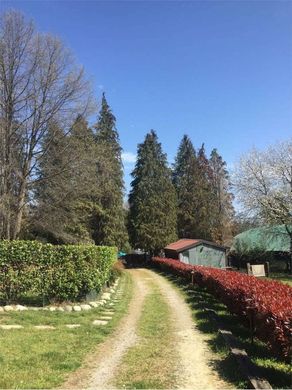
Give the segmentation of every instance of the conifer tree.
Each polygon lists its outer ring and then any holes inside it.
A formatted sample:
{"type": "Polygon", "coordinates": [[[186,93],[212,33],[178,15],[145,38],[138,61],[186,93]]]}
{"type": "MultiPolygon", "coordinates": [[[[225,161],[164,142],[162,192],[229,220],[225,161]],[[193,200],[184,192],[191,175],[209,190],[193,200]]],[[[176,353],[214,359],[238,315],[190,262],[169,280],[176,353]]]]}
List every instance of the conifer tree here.
{"type": "Polygon", "coordinates": [[[210,166],[209,161],[206,155],[204,142],[201,147],[198,151],[198,155],[199,173],[197,183],[198,187],[199,211],[198,221],[201,238],[208,239],[212,239],[212,220],[214,199],[214,195],[212,187],[212,170],[210,166]]]}
{"type": "Polygon", "coordinates": [[[93,237],[96,243],[101,245],[114,245],[120,248],[125,248],[128,242],[128,238],[125,221],[125,211],[123,207],[124,181],[123,183],[123,169],[121,157],[122,149],[120,145],[119,136],[116,127],[116,119],[111,110],[107,102],[105,95],[103,93],[101,110],[99,116],[98,121],[95,127],[96,132],[95,137],[97,148],[97,186],[101,189],[100,200],[100,209],[96,211],[92,218],[93,237]]]}
{"type": "Polygon", "coordinates": [[[34,204],[30,229],[34,235],[54,243],[61,243],[66,242],[65,226],[69,223],[71,217],[70,212],[70,199],[72,190],[71,175],[69,164],[69,160],[68,139],[58,124],[55,122],[49,124],[47,133],[42,146],[45,151],[38,165],[38,178],[34,187],[34,204]]]}
{"type": "Polygon", "coordinates": [[[226,167],[226,163],[220,155],[218,154],[217,149],[213,149],[210,158],[209,162],[212,173],[212,185],[214,196],[213,218],[212,229],[212,235],[214,240],[220,243],[229,243],[232,236],[232,226],[234,215],[234,209],[232,203],[233,195],[230,191],[230,181],[228,172],[226,167]]]}
{"type": "Polygon", "coordinates": [[[96,189],[95,171],[94,167],[95,149],[94,151],[95,144],[92,132],[84,118],[82,116],[78,116],[71,128],[71,133],[65,135],[61,128],[55,123],[50,124],[48,131],[48,135],[44,141],[43,148],[47,151],[39,162],[38,174],[39,178],[36,187],[35,196],[37,206],[36,219],[34,228],[49,241],[63,243],[71,243],[91,241],[91,233],[89,227],[89,219],[91,215],[94,204],[92,204],[96,189]]]}
{"type": "Polygon", "coordinates": [[[129,228],[131,243],[133,247],[143,249],[152,253],[157,253],[167,244],[176,239],[176,196],[174,187],[171,180],[171,172],[167,165],[166,155],[162,150],[161,145],[155,132],[152,130],[146,136],[144,142],[138,145],[137,160],[136,165],[132,173],[133,180],[131,184],[132,188],[129,197],[129,228]]]}
{"type": "Polygon", "coordinates": [[[199,168],[194,147],[190,139],[187,135],[184,135],[178,150],[173,169],[173,182],[176,189],[177,197],[177,218],[178,234],[179,238],[194,238],[199,237],[200,232],[198,230],[198,210],[199,206],[198,191],[198,187],[197,183],[199,175],[199,168]]]}
{"type": "Polygon", "coordinates": [[[97,150],[93,132],[88,123],[83,116],[78,115],[71,129],[69,140],[69,147],[71,155],[70,163],[71,185],[72,190],[71,197],[71,220],[66,229],[73,235],[77,237],[82,241],[92,241],[92,234],[91,221],[93,213],[100,208],[99,204],[100,190],[96,183],[96,162],[97,150]]]}

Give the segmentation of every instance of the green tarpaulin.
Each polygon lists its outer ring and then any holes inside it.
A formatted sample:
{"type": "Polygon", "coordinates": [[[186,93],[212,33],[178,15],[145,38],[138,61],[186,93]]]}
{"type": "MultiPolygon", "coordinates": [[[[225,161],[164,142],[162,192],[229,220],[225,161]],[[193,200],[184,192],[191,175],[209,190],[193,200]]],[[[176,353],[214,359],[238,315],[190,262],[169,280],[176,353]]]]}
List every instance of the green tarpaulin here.
{"type": "MultiPolygon", "coordinates": [[[[231,246],[231,251],[238,252],[246,252],[258,250],[268,252],[289,252],[290,248],[290,239],[289,235],[286,230],[284,225],[277,225],[279,226],[265,227],[257,228],[248,230],[238,235],[234,238],[232,248],[231,246]]],[[[292,227],[289,228],[292,230],[292,227]]]]}

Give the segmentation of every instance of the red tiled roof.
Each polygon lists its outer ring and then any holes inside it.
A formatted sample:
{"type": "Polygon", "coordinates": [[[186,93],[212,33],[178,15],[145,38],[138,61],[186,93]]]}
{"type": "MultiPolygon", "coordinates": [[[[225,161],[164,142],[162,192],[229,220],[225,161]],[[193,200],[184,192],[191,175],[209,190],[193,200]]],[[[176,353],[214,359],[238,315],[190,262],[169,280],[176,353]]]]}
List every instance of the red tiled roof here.
{"type": "Polygon", "coordinates": [[[226,250],[228,248],[227,247],[220,245],[216,243],[201,239],[181,239],[177,241],[166,246],[164,249],[168,250],[172,250],[178,252],[180,252],[184,250],[189,249],[193,247],[202,243],[210,246],[218,248],[222,250],[226,250]]]}
{"type": "Polygon", "coordinates": [[[181,251],[182,250],[190,247],[195,246],[201,242],[203,240],[195,239],[181,239],[177,241],[166,246],[165,249],[177,251],[181,251]]]}

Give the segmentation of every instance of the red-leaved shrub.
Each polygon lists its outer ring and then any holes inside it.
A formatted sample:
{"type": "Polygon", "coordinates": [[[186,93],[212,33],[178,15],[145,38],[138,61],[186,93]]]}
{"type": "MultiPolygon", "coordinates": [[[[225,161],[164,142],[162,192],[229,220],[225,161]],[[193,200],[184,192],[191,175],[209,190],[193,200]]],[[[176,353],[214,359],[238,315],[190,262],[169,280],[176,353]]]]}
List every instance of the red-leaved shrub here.
{"type": "Polygon", "coordinates": [[[272,350],[277,354],[285,358],[289,358],[291,351],[292,319],[292,288],[280,282],[269,280],[257,279],[256,277],[243,274],[237,272],[202,266],[192,266],[173,259],[153,257],[152,262],[161,269],[183,277],[190,280],[192,270],[194,280],[199,286],[204,287],[226,305],[229,311],[245,319],[247,324],[249,316],[253,318],[256,336],[263,341],[267,343],[272,350]]]}

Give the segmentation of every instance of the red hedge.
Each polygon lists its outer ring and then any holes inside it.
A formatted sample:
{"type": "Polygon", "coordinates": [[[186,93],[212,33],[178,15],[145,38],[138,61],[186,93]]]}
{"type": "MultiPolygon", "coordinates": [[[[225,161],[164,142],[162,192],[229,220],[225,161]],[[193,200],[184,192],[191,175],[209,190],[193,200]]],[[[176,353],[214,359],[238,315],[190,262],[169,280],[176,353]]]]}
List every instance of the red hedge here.
{"type": "Polygon", "coordinates": [[[206,287],[208,291],[217,297],[226,305],[230,312],[234,313],[247,320],[250,313],[253,317],[255,328],[255,332],[258,338],[267,343],[275,353],[286,358],[290,356],[291,350],[292,318],[292,287],[279,282],[270,280],[257,279],[256,277],[232,271],[227,271],[215,268],[202,266],[193,266],[185,264],[177,260],[156,257],[151,260],[160,268],[191,280],[191,272],[194,271],[194,279],[196,283],[202,287],[206,287]]]}

